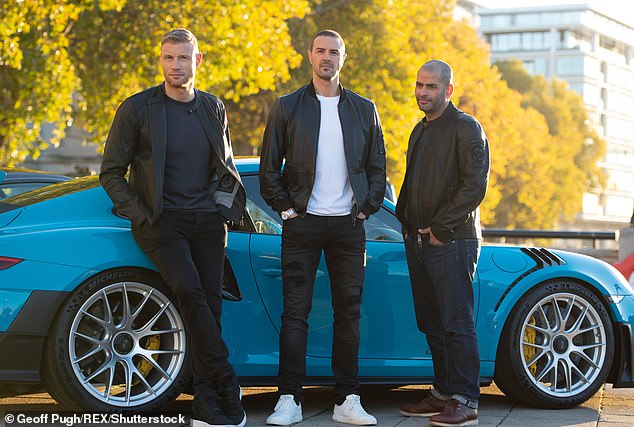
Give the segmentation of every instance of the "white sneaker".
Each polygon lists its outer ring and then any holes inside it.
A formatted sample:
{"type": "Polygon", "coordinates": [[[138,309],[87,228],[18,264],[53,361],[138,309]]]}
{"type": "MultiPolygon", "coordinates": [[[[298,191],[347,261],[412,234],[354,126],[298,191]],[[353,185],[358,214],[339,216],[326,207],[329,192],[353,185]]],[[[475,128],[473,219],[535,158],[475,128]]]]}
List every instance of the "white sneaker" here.
{"type": "Polygon", "coordinates": [[[266,424],[284,426],[303,421],[301,403],[296,405],[293,394],[286,394],[280,396],[272,414],[266,419],[266,424]]]}
{"type": "Polygon", "coordinates": [[[358,425],[376,425],[377,421],[375,417],[367,413],[362,406],[360,400],[360,396],[351,393],[341,405],[336,405],[335,403],[332,420],[336,422],[358,425]]]}

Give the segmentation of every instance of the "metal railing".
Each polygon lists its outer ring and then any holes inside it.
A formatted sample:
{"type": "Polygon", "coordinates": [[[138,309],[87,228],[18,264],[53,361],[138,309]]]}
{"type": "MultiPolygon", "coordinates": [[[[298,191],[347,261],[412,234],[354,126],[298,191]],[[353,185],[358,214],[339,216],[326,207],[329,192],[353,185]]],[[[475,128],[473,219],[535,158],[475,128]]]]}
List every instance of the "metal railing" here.
{"type": "Polygon", "coordinates": [[[591,240],[593,243],[593,247],[597,247],[597,241],[602,240],[610,240],[614,241],[618,239],[618,232],[614,231],[610,232],[606,231],[562,231],[540,230],[518,229],[505,229],[485,228],[483,231],[483,238],[510,238],[523,239],[530,238],[562,239],[591,240]]]}

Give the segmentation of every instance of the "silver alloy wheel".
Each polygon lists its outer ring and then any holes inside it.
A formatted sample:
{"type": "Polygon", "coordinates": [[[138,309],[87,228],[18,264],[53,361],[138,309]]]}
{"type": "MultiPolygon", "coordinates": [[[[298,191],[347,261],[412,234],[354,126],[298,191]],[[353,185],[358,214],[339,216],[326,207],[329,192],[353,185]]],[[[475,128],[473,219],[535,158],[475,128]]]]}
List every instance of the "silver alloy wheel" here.
{"type": "Polygon", "coordinates": [[[592,304],[582,297],[571,293],[555,293],[540,300],[530,311],[524,320],[520,336],[521,342],[521,356],[524,369],[529,378],[538,389],[551,396],[560,398],[576,396],[593,385],[605,362],[607,347],[607,337],[605,327],[599,314],[592,304]]]}
{"type": "Polygon", "coordinates": [[[136,282],[120,282],[104,287],[89,297],[78,311],[72,322],[68,344],[71,364],[77,379],[88,392],[100,401],[118,407],[128,407],[141,405],[157,398],[173,384],[185,361],[186,339],[184,324],[174,304],[163,294],[151,286],[136,282]]]}

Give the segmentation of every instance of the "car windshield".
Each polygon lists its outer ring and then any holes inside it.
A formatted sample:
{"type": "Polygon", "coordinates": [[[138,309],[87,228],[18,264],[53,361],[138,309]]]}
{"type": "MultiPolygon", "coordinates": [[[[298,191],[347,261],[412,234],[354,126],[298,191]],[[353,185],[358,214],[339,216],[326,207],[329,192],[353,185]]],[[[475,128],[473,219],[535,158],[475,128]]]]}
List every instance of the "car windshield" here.
{"type": "Polygon", "coordinates": [[[76,192],[98,187],[100,183],[97,176],[89,176],[78,178],[63,182],[42,187],[35,190],[20,194],[0,200],[0,212],[8,210],[6,205],[17,206],[25,206],[42,202],[51,199],[76,192]]]}

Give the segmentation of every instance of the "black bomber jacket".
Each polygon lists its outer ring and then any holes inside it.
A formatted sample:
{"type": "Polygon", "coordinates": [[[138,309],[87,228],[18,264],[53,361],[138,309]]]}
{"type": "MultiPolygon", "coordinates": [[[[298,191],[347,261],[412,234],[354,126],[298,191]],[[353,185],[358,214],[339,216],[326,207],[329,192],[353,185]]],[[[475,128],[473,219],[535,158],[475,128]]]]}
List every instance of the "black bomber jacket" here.
{"type": "Polygon", "coordinates": [[[486,193],[489,173],[489,144],[481,125],[476,119],[460,110],[450,102],[440,117],[432,121],[422,120],[415,126],[411,134],[408,145],[406,174],[397,202],[396,213],[403,226],[404,234],[414,233],[417,229],[429,227],[436,238],[446,243],[452,239],[482,238],[478,208],[486,193]]]}
{"type": "MultiPolygon", "coordinates": [[[[166,99],[164,83],[136,94],[126,99],[118,108],[106,142],[100,170],[100,180],[107,193],[113,201],[118,212],[129,219],[135,226],[144,221],[154,224],[162,212],[163,190],[167,129],[165,105],[166,99]],[[129,180],[125,178],[128,168],[130,169],[129,180]]],[[[210,180],[215,202],[221,214],[229,220],[236,221],[241,217],[246,203],[246,194],[234,162],[225,107],[216,96],[195,88],[195,103],[191,112],[198,117],[216,156],[215,172],[210,180]]]]}
{"type": "MultiPolygon", "coordinates": [[[[277,213],[292,207],[301,215],[305,214],[315,179],[316,159],[320,125],[320,104],[312,82],[307,85],[277,99],[273,105],[269,114],[264,134],[259,173],[260,177],[260,190],[264,199],[277,213]]],[[[373,102],[341,86],[338,110],[342,129],[348,174],[354,196],[352,215],[356,216],[358,212],[363,212],[368,217],[379,209],[384,198],[386,182],[386,165],[384,140],[378,112],[373,102]]]]}

